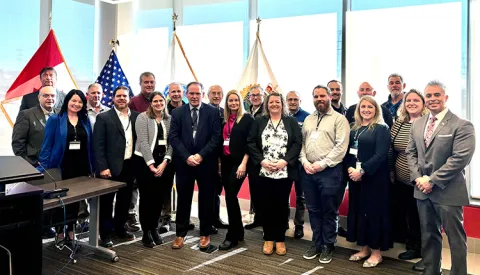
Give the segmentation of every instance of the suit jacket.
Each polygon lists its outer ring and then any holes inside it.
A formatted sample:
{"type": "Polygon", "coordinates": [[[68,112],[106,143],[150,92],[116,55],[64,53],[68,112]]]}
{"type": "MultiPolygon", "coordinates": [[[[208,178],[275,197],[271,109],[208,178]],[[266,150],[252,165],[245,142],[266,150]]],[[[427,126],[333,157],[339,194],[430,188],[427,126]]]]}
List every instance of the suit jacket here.
{"type": "Polygon", "coordinates": [[[172,118],[170,128],[170,134],[167,141],[172,145],[174,152],[176,165],[181,164],[186,165],[186,161],[190,155],[199,154],[203,159],[202,164],[217,166],[218,151],[221,141],[221,123],[218,109],[202,102],[199,111],[199,116],[197,130],[194,141],[193,137],[192,120],[191,116],[190,105],[186,104],[175,109],[172,113],[172,118]]]}
{"type": "MultiPolygon", "coordinates": [[[[38,90],[29,94],[23,95],[22,99],[19,111],[20,111],[32,108],[39,104],[38,96],[39,94],[39,90],[38,90]]],[[[65,98],[66,94],[61,91],[57,89],[56,92],[57,95],[54,107],[56,109],[61,109],[62,106],[65,98]]]]}
{"type": "MultiPolygon", "coordinates": [[[[107,169],[110,169],[111,175],[114,177],[120,175],[123,168],[125,154],[126,142],[125,131],[117,113],[115,108],[109,109],[109,111],[99,114],[95,123],[93,139],[93,149],[96,159],[96,170],[98,173],[107,169]]],[[[134,152],[137,137],[136,132],[135,123],[139,114],[140,113],[130,110],[130,118],[132,130],[133,145],[132,150],[132,157],[134,152]]]]}
{"type": "Polygon", "coordinates": [[[465,168],[469,163],[473,155],[475,148],[475,137],[474,128],[471,122],[460,118],[450,111],[448,111],[442,121],[440,121],[432,136],[432,138],[428,148],[425,147],[424,134],[430,115],[426,115],[414,122],[410,134],[410,140],[406,150],[408,162],[410,169],[410,178],[412,182],[417,178],[425,175],[429,176],[433,184],[433,188],[431,194],[425,194],[416,187],[414,193],[415,198],[422,200],[429,199],[434,202],[441,204],[455,206],[469,205],[469,197],[466,184],[465,175],[465,168]]]}
{"type": "MultiPolygon", "coordinates": [[[[287,116],[283,116],[282,120],[288,135],[287,150],[284,160],[288,163],[287,170],[288,178],[294,181],[299,179],[298,161],[302,145],[302,133],[297,121],[294,117],[287,116]]],[[[254,121],[247,140],[248,144],[249,154],[251,162],[254,167],[251,171],[254,173],[259,174],[261,166],[261,161],[264,160],[262,146],[262,134],[268,123],[269,119],[267,116],[258,116],[254,121]]]]}
{"type": "MultiPolygon", "coordinates": [[[[39,171],[43,172],[44,169],[61,168],[61,166],[65,151],[68,145],[67,144],[68,117],[67,113],[60,115],[54,114],[47,121],[44,132],[44,137],[40,154],[39,159],[41,166],[37,167],[39,171]]],[[[94,157],[91,149],[92,145],[92,129],[88,117],[82,118],[79,117],[78,122],[82,124],[87,134],[87,146],[90,167],[90,171],[94,172],[94,157]]]]}
{"type": "MultiPolygon", "coordinates": [[[[232,159],[232,163],[236,165],[241,163],[243,159],[245,154],[248,154],[248,150],[247,139],[253,123],[254,119],[249,113],[245,113],[239,122],[235,122],[231,131],[229,145],[230,155],[232,159]]],[[[221,152],[223,156],[223,133],[222,138],[221,147],[222,151],[221,152]]],[[[225,124],[227,123],[223,123],[222,128],[222,134],[225,124]]]]}
{"type": "MultiPolygon", "coordinates": [[[[136,130],[137,140],[135,144],[135,149],[134,153],[138,156],[143,157],[147,165],[155,164],[155,161],[152,153],[153,153],[157,141],[158,131],[158,126],[156,120],[149,118],[145,112],[139,114],[136,121],[136,130]]],[[[163,131],[163,135],[166,140],[168,140],[168,136],[170,131],[171,117],[162,119],[161,123],[163,131]]],[[[167,143],[167,148],[166,153],[164,158],[171,160],[172,158],[172,152],[173,150],[171,145],[167,143]]]]}
{"type": "MultiPolygon", "coordinates": [[[[393,118],[389,110],[385,107],[381,105],[383,118],[385,123],[391,130],[391,128],[393,124],[393,118]]],[[[346,113],[346,117],[348,121],[350,124],[355,122],[354,115],[356,108],[357,104],[353,104],[355,105],[350,106],[347,111],[346,113]]]]}
{"type": "Polygon", "coordinates": [[[20,112],[17,117],[13,130],[12,139],[12,148],[15,155],[20,156],[30,163],[32,165],[36,167],[37,165],[40,152],[44,136],[44,130],[46,123],[45,115],[39,104],[37,106],[20,112]]]}

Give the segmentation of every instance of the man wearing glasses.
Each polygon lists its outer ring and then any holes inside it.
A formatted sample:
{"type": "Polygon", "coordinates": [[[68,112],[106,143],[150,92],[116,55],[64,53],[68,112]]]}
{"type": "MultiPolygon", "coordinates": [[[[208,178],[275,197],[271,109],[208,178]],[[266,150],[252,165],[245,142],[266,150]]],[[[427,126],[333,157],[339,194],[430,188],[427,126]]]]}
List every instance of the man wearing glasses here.
{"type": "Polygon", "coordinates": [[[337,80],[332,80],[327,83],[327,87],[331,90],[331,97],[332,95],[331,101],[331,105],[334,110],[335,111],[343,115],[346,115],[347,109],[343,104],[341,100],[343,93],[343,86],[341,82],[337,80]]]}

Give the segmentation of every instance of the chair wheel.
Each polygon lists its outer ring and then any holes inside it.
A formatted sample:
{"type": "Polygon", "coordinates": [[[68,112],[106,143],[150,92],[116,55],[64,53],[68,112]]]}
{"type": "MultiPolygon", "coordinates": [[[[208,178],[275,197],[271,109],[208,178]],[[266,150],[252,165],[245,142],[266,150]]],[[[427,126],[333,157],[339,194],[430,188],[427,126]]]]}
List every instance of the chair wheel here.
{"type": "Polygon", "coordinates": [[[117,256],[114,257],[110,260],[114,263],[119,261],[119,257],[117,256]]]}

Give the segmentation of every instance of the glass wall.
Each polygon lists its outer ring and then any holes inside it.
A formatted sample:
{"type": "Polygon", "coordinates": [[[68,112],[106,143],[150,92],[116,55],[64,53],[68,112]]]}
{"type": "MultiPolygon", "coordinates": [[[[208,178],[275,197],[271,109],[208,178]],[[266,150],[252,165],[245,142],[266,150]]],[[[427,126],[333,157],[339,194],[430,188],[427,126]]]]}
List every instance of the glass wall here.
{"type": "Polygon", "coordinates": [[[476,143],[477,149],[475,154],[471,163],[470,176],[470,189],[472,197],[480,200],[480,169],[476,169],[480,164],[480,150],[478,149],[480,145],[480,110],[476,108],[476,103],[480,102],[480,19],[478,15],[480,14],[480,0],[476,0],[471,3],[470,19],[472,24],[470,26],[471,40],[471,56],[470,60],[471,70],[470,80],[471,88],[470,106],[471,114],[471,119],[474,124],[476,131],[476,143]]]}

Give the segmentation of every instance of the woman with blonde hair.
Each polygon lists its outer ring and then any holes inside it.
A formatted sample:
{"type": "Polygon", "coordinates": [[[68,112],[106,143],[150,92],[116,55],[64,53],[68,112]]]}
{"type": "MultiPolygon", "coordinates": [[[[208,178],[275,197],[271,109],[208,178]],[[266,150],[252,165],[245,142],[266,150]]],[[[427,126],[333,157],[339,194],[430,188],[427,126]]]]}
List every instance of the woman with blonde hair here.
{"type": "Polygon", "coordinates": [[[413,122],[429,112],[425,105],[425,100],[422,94],[413,88],[411,90],[405,94],[403,102],[399,109],[400,115],[392,127],[391,134],[391,143],[389,154],[389,158],[390,178],[392,183],[391,201],[392,217],[392,234],[395,241],[406,243],[406,252],[401,253],[398,257],[404,260],[411,260],[417,258],[421,258],[421,240],[419,216],[416,201],[413,195],[414,187],[410,179],[410,172],[405,151],[410,139],[410,132],[413,122]]]}
{"type": "Polygon", "coordinates": [[[349,210],[347,222],[348,226],[347,240],[363,247],[361,251],[352,255],[349,260],[356,261],[367,259],[362,266],[367,268],[374,267],[383,261],[380,251],[389,250],[393,245],[390,237],[389,184],[388,160],[387,159],[390,141],[389,127],[383,122],[382,109],[372,96],[365,96],[360,99],[355,111],[355,122],[350,132],[350,139],[349,150],[345,160],[350,180],[349,187],[349,210]]]}
{"type": "Polygon", "coordinates": [[[243,241],[244,234],[240,206],[237,196],[246,176],[247,164],[249,160],[249,156],[247,152],[247,138],[254,118],[244,110],[241,97],[236,90],[232,90],[227,93],[225,102],[224,113],[224,120],[222,130],[223,145],[221,155],[221,168],[222,184],[225,190],[225,194],[229,223],[228,231],[225,240],[219,247],[220,250],[228,250],[238,245],[238,241],[243,241]]]}

